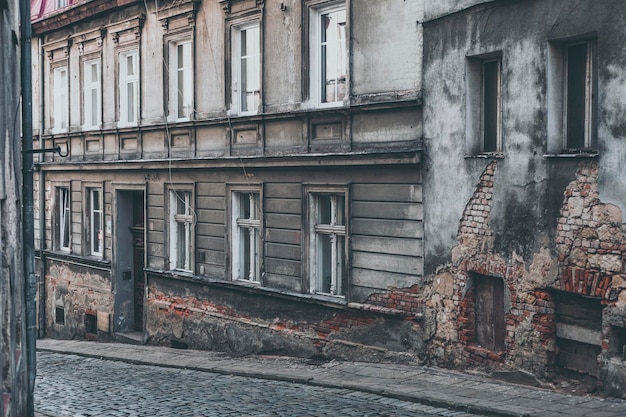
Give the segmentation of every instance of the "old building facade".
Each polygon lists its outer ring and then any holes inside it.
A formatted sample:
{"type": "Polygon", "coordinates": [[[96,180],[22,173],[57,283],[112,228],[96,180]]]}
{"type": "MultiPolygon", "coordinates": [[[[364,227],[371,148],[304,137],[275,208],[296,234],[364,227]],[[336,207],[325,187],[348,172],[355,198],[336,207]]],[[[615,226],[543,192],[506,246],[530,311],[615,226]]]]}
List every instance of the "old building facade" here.
{"type": "Polygon", "coordinates": [[[34,21],[34,30],[41,42],[32,51],[38,56],[39,137],[41,148],[62,148],[60,153],[48,153],[38,165],[40,275],[44,278],[41,319],[49,336],[107,339],[137,330],[143,342],[223,350],[236,354],[267,352],[314,356],[391,358],[424,352],[422,325],[414,299],[409,297],[412,308],[386,308],[382,300],[388,288],[421,284],[423,273],[421,159],[421,3],[400,0],[296,1],[259,0],[150,2],[97,0],[66,7],[34,21]]]}
{"type": "Polygon", "coordinates": [[[433,279],[424,298],[436,318],[437,330],[429,345],[430,356],[447,365],[495,370],[524,370],[546,379],[561,373],[597,383],[604,393],[623,397],[625,380],[624,333],[625,303],[624,251],[626,247],[623,211],[626,207],[622,163],[626,150],[623,144],[626,124],[624,54],[625,31],[621,29],[626,18],[623,5],[614,1],[426,1],[424,31],[424,160],[425,274],[433,279]]]}
{"type": "Polygon", "coordinates": [[[608,394],[622,396],[626,385],[625,240],[622,212],[626,205],[621,170],[626,119],[625,12],[617,0],[569,1],[311,0],[220,0],[157,2],[94,0],[35,16],[35,116],[40,147],[60,150],[44,155],[38,165],[37,217],[42,326],[50,336],[108,339],[136,333],[142,342],[225,351],[235,354],[270,353],[370,360],[394,360],[505,372],[522,370],[545,380],[559,374],[586,379],[608,394]]]}

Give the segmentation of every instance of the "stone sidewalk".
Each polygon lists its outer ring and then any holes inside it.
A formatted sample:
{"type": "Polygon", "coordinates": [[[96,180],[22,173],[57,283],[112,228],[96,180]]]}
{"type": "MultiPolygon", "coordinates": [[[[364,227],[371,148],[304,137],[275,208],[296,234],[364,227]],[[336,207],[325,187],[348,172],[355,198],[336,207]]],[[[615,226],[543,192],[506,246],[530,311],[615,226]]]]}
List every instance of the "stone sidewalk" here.
{"type": "Polygon", "coordinates": [[[44,339],[37,341],[37,350],[79,355],[89,357],[176,368],[184,368],[217,373],[286,381],[328,387],[343,388],[472,413],[496,416],[534,416],[541,417],[560,416],[626,417],[626,401],[589,396],[574,396],[537,388],[517,385],[495,380],[490,378],[430,367],[389,364],[332,361],[320,363],[297,358],[258,356],[234,358],[218,352],[185,350],[153,346],[44,339]]]}

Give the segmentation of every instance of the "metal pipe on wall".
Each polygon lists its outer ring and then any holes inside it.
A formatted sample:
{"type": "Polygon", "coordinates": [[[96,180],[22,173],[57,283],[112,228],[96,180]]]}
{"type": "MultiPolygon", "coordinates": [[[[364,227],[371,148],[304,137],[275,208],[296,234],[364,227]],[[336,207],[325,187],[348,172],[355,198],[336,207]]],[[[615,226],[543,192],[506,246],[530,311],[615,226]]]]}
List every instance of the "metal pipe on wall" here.
{"type": "Polygon", "coordinates": [[[28,380],[27,413],[28,417],[34,417],[34,400],[33,396],[36,374],[36,295],[37,287],[34,266],[34,241],[33,188],[32,119],[32,30],[30,18],[30,0],[20,0],[20,61],[22,112],[22,171],[23,177],[22,198],[23,208],[22,213],[23,253],[25,281],[26,323],[26,347],[28,380]]]}

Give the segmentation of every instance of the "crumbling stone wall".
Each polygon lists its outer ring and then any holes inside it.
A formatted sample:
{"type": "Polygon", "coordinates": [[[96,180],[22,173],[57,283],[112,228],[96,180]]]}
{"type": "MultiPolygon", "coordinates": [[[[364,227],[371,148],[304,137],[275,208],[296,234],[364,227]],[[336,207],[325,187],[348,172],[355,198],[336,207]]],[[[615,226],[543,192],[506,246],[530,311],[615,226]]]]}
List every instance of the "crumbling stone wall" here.
{"type": "Polygon", "coordinates": [[[401,297],[402,290],[398,289],[372,296],[372,302],[336,306],[317,303],[308,303],[299,297],[282,299],[266,295],[262,292],[244,294],[237,288],[221,288],[203,283],[189,284],[191,290],[183,292],[174,280],[149,275],[146,308],[146,331],[149,343],[162,345],[179,344],[192,348],[223,351],[233,355],[262,354],[275,354],[314,358],[333,358],[349,360],[386,361],[409,363],[423,363],[425,359],[425,341],[421,310],[418,306],[417,297],[410,291],[401,297]]]}
{"type": "Polygon", "coordinates": [[[622,222],[622,214],[619,208],[611,204],[603,204],[600,200],[597,186],[599,171],[597,163],[583,163],[576,172],[576,180],[571,182],[566,189],[564,201],[558,221],[556,237],[556,247],[560,268],[558,281],[554,288],[587,296],[603,298],[608,301],[616,301],[620,292],[626,287],[626,277],[624,273],[624,260],[626,256],[626,236],[622,222]]]}
{"type": "Polygon", "coordinates": [[[53,337],[68,339],[89,337],[93,338],[108,339],[110,332],[110,319],[113,309],[113,295],[109,273],[105,271],[94,270],[87,267],[58,261],[48,260],[46,279],[46,304],[47,334],[53,337]],[[96,332],[88,335],[87,322],[87,314],[95,321],[96,332]],[[57,306],[63,310],[63,323],[57,322],[56,312],[57,306]]]}
{"type": "MultiPolygon", "coordinates": [[[[554,359],[554,308],[550,294],[523,284],[530,274],[522,257],[514,254],[512,259],[506,259],[494,250],[494,233],[489,224],[494,198],[494,183],[498,162],[492,161],[487,166],[480,177],[473,194],[466,206],[459,224],[457,239],[458,245],[452,249],[452,262],[439,270],[433,278],[432,286],[426,289],[428,307],[432,308],[436,317],[437,328],[429,350],[434,362],[449,366],[460,367],[473,366],[483,368],[521,368],[534,371],[544,375],[546,371],[546,364],[552,364],[554,359]],[[475,332],[475,298],[473,278],[474,274],[501,277],[505,285],[505,351],[494,351],[478,345],[475,332]]],[[[544,281],[555,271],[540,253],[533,263],[532,270],[541,272],[544,281]]]]}
{"type": "Polygon", "coordinates": [[[435,316],[436,328],[429,347],[430,358],[436,363],[463,368],[468,366],[491,370],[508,370],[523,369],[545,378],[554,375],[557,351],[556,342],[555,290],[601,299],[603,304],[611,306],[605,310],[600,375],[611,375],[611,388],[605,388],[606,392],[617,392],[615,380],[623,380],[623,346],[626,342],[626,331],[622,332],[620,323],[626,323],[625,304],[626,300],[624,266],[626,243],[625,228],[619,207],[601,202],[597,187],[599,170],[597,162],[580,162],[575,179],[564,189],[562,206],[559,212],[552,251],[548,242],[544,242],[534,254],[529,262],[515,252],[507,258],[494,248],[494,233],[490,225],[494,200],[500,197],[494,194],[494,183],[497,179],[497,162],[493,161],[486,166],[460,219],[457,237],[458,244],[452,250],[452,262],[439,268],[432,278],[432,283],[423,290],[427,313],[435,316]],[[505,286],[505,350],[489,350],[476,343],[476,304],[474,282],[476,274],[502,278],[505,286]]]}

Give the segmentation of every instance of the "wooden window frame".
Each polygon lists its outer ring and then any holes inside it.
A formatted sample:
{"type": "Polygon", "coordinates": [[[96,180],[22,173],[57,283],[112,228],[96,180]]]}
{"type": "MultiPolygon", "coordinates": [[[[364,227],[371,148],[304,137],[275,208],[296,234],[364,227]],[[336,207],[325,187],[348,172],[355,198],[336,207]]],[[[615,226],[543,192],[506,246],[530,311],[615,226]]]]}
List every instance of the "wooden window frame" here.
{"type": "Polygon", "coordinates": [[[168,69],[168,75],[169,97],[168,96],[170,121],[175,122],[182,122],[192,120],[194,113],[194,46],[193,37],[188,33],[167,39],[168,69]],[[179,67],[179,47],[189,47],[188,56],[188,63],[184,58],[186,54],[183,49],[183,68],[179,67]],[[179,76],[182,70],[183,76],[183,86],[181,91],[179,76]],[[179,92],[182,92],[183,101],[182,116],[180,112],[181,110],[180,96],[179,92]]]}
{"type": "Polygon", "coordinates": [[[69,69],[67,63],[64,65],[59,65],[52,68],[52,112],[53,122],[52,129],[53,133],[60,133],[68,131],[69,127],[69,69]],[[65,85],[60,78],[62,73],[65,73],[65,85]]]}
{"type": "Polygon", "coordinates": [[[88,203],[88,216],[89,226],[87,239],[89,246],[89,255],[101,258],[104,256],[105,233],[104,228],[104,194],[103,187],[87,187],[88,203]],[[100,198],[100,204],[99,208],[95,208],[94,199],[94,194],[99,192],[100,198]],[[100,220],[97,225],[95,217],[98,212],[100,220]],[[99,231],[97,228],[99,225],[99,231]]]}
{"type": "Polygon", "coordinates": [[[575,42],[568,42],[563,45],[563,117],[563,149],[571,151],[591,149],[593,144],[594,119],[593,115],[595,86],[595,72],[594,68],[596,51],[595,42],[591,40],[584,40],[575,42]],[[574,139],[570,137],[571,131],[570,124],[574,122],[569,119],[579,119],[579,115],[572,114],[570,101],[571,97],[570,94],[571,68],[570,49],[582,45],[586,45],[586,51],[584,65],[584,109],[582,112],[584,121],[582,147],[571,143],[574,139]]]}
{"type": "Polygon", "coordinates": [[[119,108],[118,127],[124,127],[137,126],[139,123],[140,99],[140,56],[138,47],[129,49],[118,51],[118,84],[119,108]],[[129,121],[128,115],[129,111],[128,102],[128,87],[131,83],[134,97],[134,104],[133,108],[134,114],[134,120],[129,121]],[[136,74],[132,77],[127,76],[127,64],[129,56],[134,56],[134,61],[133,65],[136,70],[136,74]]]}
{"type": "Polygon", "coordinates": [[[82,61],[82,71],[83,75],[82,80],[82,93],[83,107],[82,105],[84,123],[83,124],[83,130],[89,130],[100,129],[102,122],[102,61],[98,56],[90,59],[86,59],[82,61]],[[87,68],[94,64],[97,64],[97,80],[94,82],[91,78],[91,71],[87,68]],[[91,95],[94,89],[96,90],[96,103],[95,110],[92,106],[91,95]],[[90,120],[93,120],[94,112],[96,117],[96,124],[90,123],[90,120]],[[87,81],[89,76],[89,82],[87,81]]]}
{"type": "Polygon", "coordinates": [[[193,273],[194,268],[195,228],[195,221],[196,217],[193,203],[194,199],[194,194],[191,188],[182,188],[177,187],[168,189],[168,229],[169,233],[168,252],[168,266],[169,270],[193,273]],[[184,247],[182,257],[178,251],[178,245],[179,239],[178,228],[179,224],[184,224],[184,247]],[[181,196],[185,206],[183,214],[178,211],[178,202],[181,196]]]}
{"type": "Polygon", "coordinates": [[[257,114],[261,105],[262,89],[262,38],[261,23],[259,19],[246,21],[242,23],[235,23],[231,25],[231,32],[230,36],[231,46],[231,58],[230,62],[231,68],[231,113],[241,115],[253,115],[257,114]],[[258,49],[256,55],[245,56],[247,59],[254,58],[256,66],[258,67],[258,90],[256,90],[258,104],[253,109],[244,109],[244,105],[242,86],[243,85],[242,62],[244,58],[241,51],[241,46],[242,32],[247,32],[251,29],[257,29],[258,49]]]}
{"type": "Polygon", "coordinates": [[[311,106],[315,108],[330,108],[343,106],[349,101],[350,91],[350,83],[349,70],[350,66],[349,53],[349,2],[345,0],[337,1],[317,1],[314,0],[307,2],[305,10],[307,15],[305,16],[308,26],[307,39],[306,43],[307,49],[308,73],[304,75],[308,82],[308,90],[306,93],[309,99],[311,106]],[[342,99],[330,102],[324,101],[322,91],[322,87],[326,83],[322,79],[324,72],[322,56],[322,45],[321,20],[324,15],[344,10],[345,14],[345,29],[343,45],[342,45],[345,70],[345,91],[342,99]]]}
{"type": "Polygon", "coordinates": [[[230,234],[231,261],[230,276],[233,281],[237,280],[252,283],[262,284],[263,266],[263,201],[262,186],[252,187],[234,186],[229,189],[231,202],[230,209],[231,218],[230,227],[230,234]],[[245,195],[255,196],[247,201],[251,206],[249,211],[251,213],[247,219],[240,217],[242,200],[245,195]],[[244,239],[243,229],[255,231],[254,235],[250,234],[249,248],[256,247],[255,251],[250,250],[247,254],[242,249],[242,239],[244,239]],[[246,254],[249,258],[249,264],[255,267],[250,267],[250,271],[248,277],[242,276],[241,270],[244,263],[243,258],[246,254]]]}
{"type": "Polygon", "coordinates": [[[310,293],[330,296],[340,298],[346,298],[348,292],[349,268],[349,193],[347,187],[312,187],[306,186],[305,191],[307,206],[307,243],[306,247],[308,287],[310,293]],[[331,274],[328,290],[324,289],[324,280],[320,277],[321,271],[320,263],[328,260],[320,260],[323,255],[320,251],[320,236],[330,236],[330,268],[331,274]],[[319,196],[330,196],[331,212],[330,223],[318,223],[318,216],[320,207],[319,196]],[[343,202],[343,225],[337,223],[337,201],[343,202]],[[343,258],[341,269],[337,269],[337,260],[340,254],[343,258]],[[343,247],[339,247],[338,236],[343,238],[343,247]]]}
{"type": "Polygon", "coordinates": [[[57,249],[64,252],[71,252],[71,239],[72,235],[71,226],[72,222],[71,215],[71,188],[67,185],[55,186],[56,200],[56,208],[55,212],[56,224],[55,230],[56,234],[55,244],[57,249]],[[67,231],[67,245],[64,245],[65,241],[64,236],[67,231]]]}

